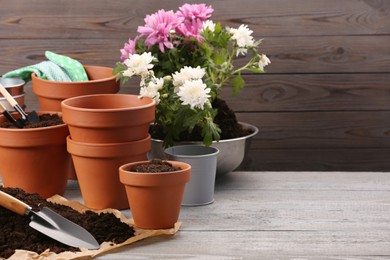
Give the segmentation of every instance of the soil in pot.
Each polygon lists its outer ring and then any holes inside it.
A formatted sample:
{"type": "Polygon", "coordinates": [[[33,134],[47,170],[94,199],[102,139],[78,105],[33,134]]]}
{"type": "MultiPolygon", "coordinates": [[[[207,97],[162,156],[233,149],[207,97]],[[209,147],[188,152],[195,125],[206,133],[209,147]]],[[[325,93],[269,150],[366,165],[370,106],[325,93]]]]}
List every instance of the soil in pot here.
{"type": "Polygon", "coordinates": [[[171,172],[176,171],[182,169],[179,167],[175,167],[170,163],[166,161],[159,159],[153,159],[148,162],[144,164],[140,164],[135,166],[132,170],[132,171],[137,172],[148,173],[167,172],[171,172]]]}
{"type": "MultiPolygon", "coordinates": [[[[92,211],[87,211],[84,213],[80,213],[70,207],[53,203],[47,201],[37,194],[33,194],[27,193],[20,189],[16,188],[5,188],[0,186],[1,190],[23,201],[31,206],[35,212],[42,207],[49,207],[61,215],[83,227],[91,233],[100,244],[105,241],[110,241],[117,244],[123,242],[129,238],[134,236],[134,229],[128,225],[122,222],[115,216],[109,213],[102,213],[98,214],[92,211]]],[[[50,251],[58,253],[66,251],[79,251],[79,248],[70,247],[56,241],[48,237],[33,229],[29,226],[30,218],[26,216],[21,216],[0,206],[0,234],[8,234],[0,236],[0,258],[7,258],[14,254],[15,249],[24,249],[40,253],[49,248],[50,251]]]]}
{"type": "MultiPolygon", "coordinates": [[[[242,127],[239,123],[234,112],[227,104],[223,99],[217,98],[211,103],[213,107],[219,111],[214,120],[214,122],[221,128],[220,140],[236,138],[249,135],[253,132],[252,129],[246,129],[242,127]]],[[[191,133],[183,133],[180,137],[180,141],[202,141],[203,139],[201,136],[201,131],[199,128],[195,127],[191,133]]],[[[150,133],[153,139],[164,140],[164,135],[161,128],[153,125],[151,129],[150,133]]]]}
{"type": "MultiPolygon", "coordinates": [[[[28,121],[27,121],[23,127],[24,128],[36,128],[52,126],[63,124],[65,124],[64,123],[61,117],[57,114],[53,114],[45,113],[46,114],[39,115],[40,121],[37,123],[32,123],[28,121]]],[[[18,128],[11,123],[12,122],[4,121],[6,122],[2,122],[0,125],[1,128],[18,128]]]]}

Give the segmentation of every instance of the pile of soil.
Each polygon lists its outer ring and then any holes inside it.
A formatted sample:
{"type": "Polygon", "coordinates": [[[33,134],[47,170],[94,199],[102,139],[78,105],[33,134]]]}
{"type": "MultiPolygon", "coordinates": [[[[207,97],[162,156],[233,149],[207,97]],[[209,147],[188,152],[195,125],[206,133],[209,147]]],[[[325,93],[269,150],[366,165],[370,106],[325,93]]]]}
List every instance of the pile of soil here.
{"type": "MultiPolygon", "coordinates": [[[[38,211],[43,207],[47,207],[55,211],[64,217],[83,227],[91,233],[100,244],[105,241],[119,244],[134,236],[134,229],[128,225],[120,221],[115,215],[108,213],[102,213],[98,214],[92,211],[88,211],[81,213],[67,206],[53,203],[47,201],[37,194],[33,194],[27,193],[18,188],[5,188],[0,185],[1,190],[19,199],[32,207],[34,211],[38,211]]],[[[31,219],[27,216],[21,216],[11,211],[0,206],[0,258],[7,258],[14,254],[15,249],[22,249],[32,251],[39,254],[49,248],[51,252],[60,253],[66,251],[79,251],[79,249],[65,245],[42,234],[29,226],[31,219]]]]}
{"type": "MultiPolygon", "coordinates": [[[[25,128],[36,128],[52,126],[63,124],[65,124],[64,123],[61,117],[57,114],[50,114],[46,113],[39,116],[40,120],[38,123],[32,123],[28,121],[26,121],[24,126],[22,127],[25,128]]],[[[6,122],[2,122],[0,125],[1,128],[18,128],[11,123],[12,122],[4,121],[6,122]]]]}
{"type": "Polygon", "coordinates": [[[147,163],[138,165],[132,168],[132,171],[136,172],[149,173],[167,172],[171,172],[176,171],[182,169],[179,167],[175,167],[170,163],[164,160],[158,159],[152,159],[147,163]]]}
{"type": "MultiPolygon", "coordinates": [[[[241,124],[239,124],[234,112],[227,104],[223,99],[217,98],[212,102],[213,108],[217,109],[218,113],[214,119],[214,123],[218,125],[221,130],[220,137],[221,140],[228,139],[236,138],[246,136],[252,133],[252,129],[247,129],[243,128],[241,124]]],[[[202,141],[203,139],[201,135],[201,129],[195,127],[191,133],[182,133],[180,137],[180,141],[202,141]]],[[[154,125],[151,129],[150,133],[153,139],[157,139],[164,140],[164,135],[162,129],[158,126],[154,125]]]]}
{"type": "Polygon", "coordinates": [[[230,109],[225,101],[217,97],[212,103],[213,107],[218,109],[218,113],[213,121],[221,128],[221,135],[220,133],[221,140],[228,139],[236,138],[248,135],[252,133],[252,129],[245,129],[239,124],[234,111],[230,109]]]}

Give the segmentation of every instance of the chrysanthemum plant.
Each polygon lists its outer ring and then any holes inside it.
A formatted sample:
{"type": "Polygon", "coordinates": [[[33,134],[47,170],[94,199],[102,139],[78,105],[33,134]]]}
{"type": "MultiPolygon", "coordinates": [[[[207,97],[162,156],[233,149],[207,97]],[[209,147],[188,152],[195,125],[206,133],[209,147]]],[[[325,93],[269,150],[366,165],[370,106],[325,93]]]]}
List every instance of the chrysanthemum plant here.
{"type": "Polygon", "coordinates": [[[181,141],[182,134],[191,133],[196,127],[200,131],[205,145],[210,145],[212,141],[220,139],[220,128],[214,121],[217,111],[212,106],[212,101],[217,98],[223,86],[231,86],[235,95],[244,87],[245,83],[241,75],[243,71],[251,71],[257,73],[264,73],[264,67],[270,63],[267,56],[258,52],[260,42],[253,39],[252,32],[246,25],[242,25],[237,28],[222,27],[220,23],[214,23],[210,18],[214,10],[204,4],[184,4],[177,12],[161,10],[145,17],[145,25],[137,27],[139,35],[127,42],[121,50],[121,62],[117,63],[114,73],[119,73],[118,77],[123,83],[133,76],[140,76],[140,98],[149,97],[156,100],[156,115],[155,124],[163,131],[164,139],[164,146],[170,146],[176,141],[181,141]],[[244,66],[235,67],[234,58],[250,54],[250,58],[244,66]]]}

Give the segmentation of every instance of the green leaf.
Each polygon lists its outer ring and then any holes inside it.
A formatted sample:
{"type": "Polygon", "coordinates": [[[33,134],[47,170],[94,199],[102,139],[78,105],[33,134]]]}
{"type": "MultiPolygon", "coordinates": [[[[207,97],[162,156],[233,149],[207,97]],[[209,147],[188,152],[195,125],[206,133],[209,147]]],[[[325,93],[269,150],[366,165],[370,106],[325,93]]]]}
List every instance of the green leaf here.
{"type": "Polygon", "coordinates": [[[219,66],[225,62],[226,62],[226,60],[227,56],[225,51],[221,50],[215,52],[214,59],[213,59],[216,66],[219,66]]]}
{"type": "Polygon", "coordinates": [[[256,73],[266,73],[264,71],[258,68],[251,67],[253,68],[248,68],[248,70],[249,70],[256,73]]]}
{"type": "Polygon", "coordinates": [[[116,66],[113,70],[112,74],[114,75],[123,71],[127,69],[127,67],[123,64],[120,62],[118,62],[117,61],[116,66]]]}
{"type": "Polygon", "coordinates": [[[220,133],[221,131],[219,127],[213,122],[213,118],[211,117],[207,117],[209,118],[206,118],[205,122],[202,128],[203,142],[206,146],[210,146],[214,140],[219,141],[220,137],[220,133]]]}
{"type": "Polygon", "coordinates": [[[241,89],[245,86],[245,82],[241,76],[241,74],[238,74],[231,82],[231,84],[233,88],[233,95],[237,95],[240,89],[241,89]]]}
{"type": "Polygon", "coordinates": [[[220,22],[217,22],[215,26],[214,32],[215,34],[219,34],[222,30],[222,27],[220,22]]]}

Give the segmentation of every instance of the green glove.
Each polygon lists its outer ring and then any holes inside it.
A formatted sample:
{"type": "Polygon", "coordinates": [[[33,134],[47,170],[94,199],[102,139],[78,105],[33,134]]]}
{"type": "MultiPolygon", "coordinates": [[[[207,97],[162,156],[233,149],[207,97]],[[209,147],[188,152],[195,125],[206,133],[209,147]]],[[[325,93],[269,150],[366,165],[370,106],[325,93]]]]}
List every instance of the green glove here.
{"type": "Polygon", "coordinates": [[[75,82],[80,81],[88,81],[88,77],[84,68],[81,63],[76,60],[69,57],[53,53],[54,52],[47,51],[46,50],[45,55],[48,59],[56,64],[66,71],[71,80],[75,82]]]}
{"type": "Polygon", "coordinates": [[[72,81],[66,72],[66,71],[56,64],[50,61],[44,61],[37,64],[25,67],[8,72],[2,76],[5,78],[19,77],[20,78],[27,82],[31,80],[31,73],[35,73],[38,78],[46,79],[53,81],[70,82],[72,81]]]}

